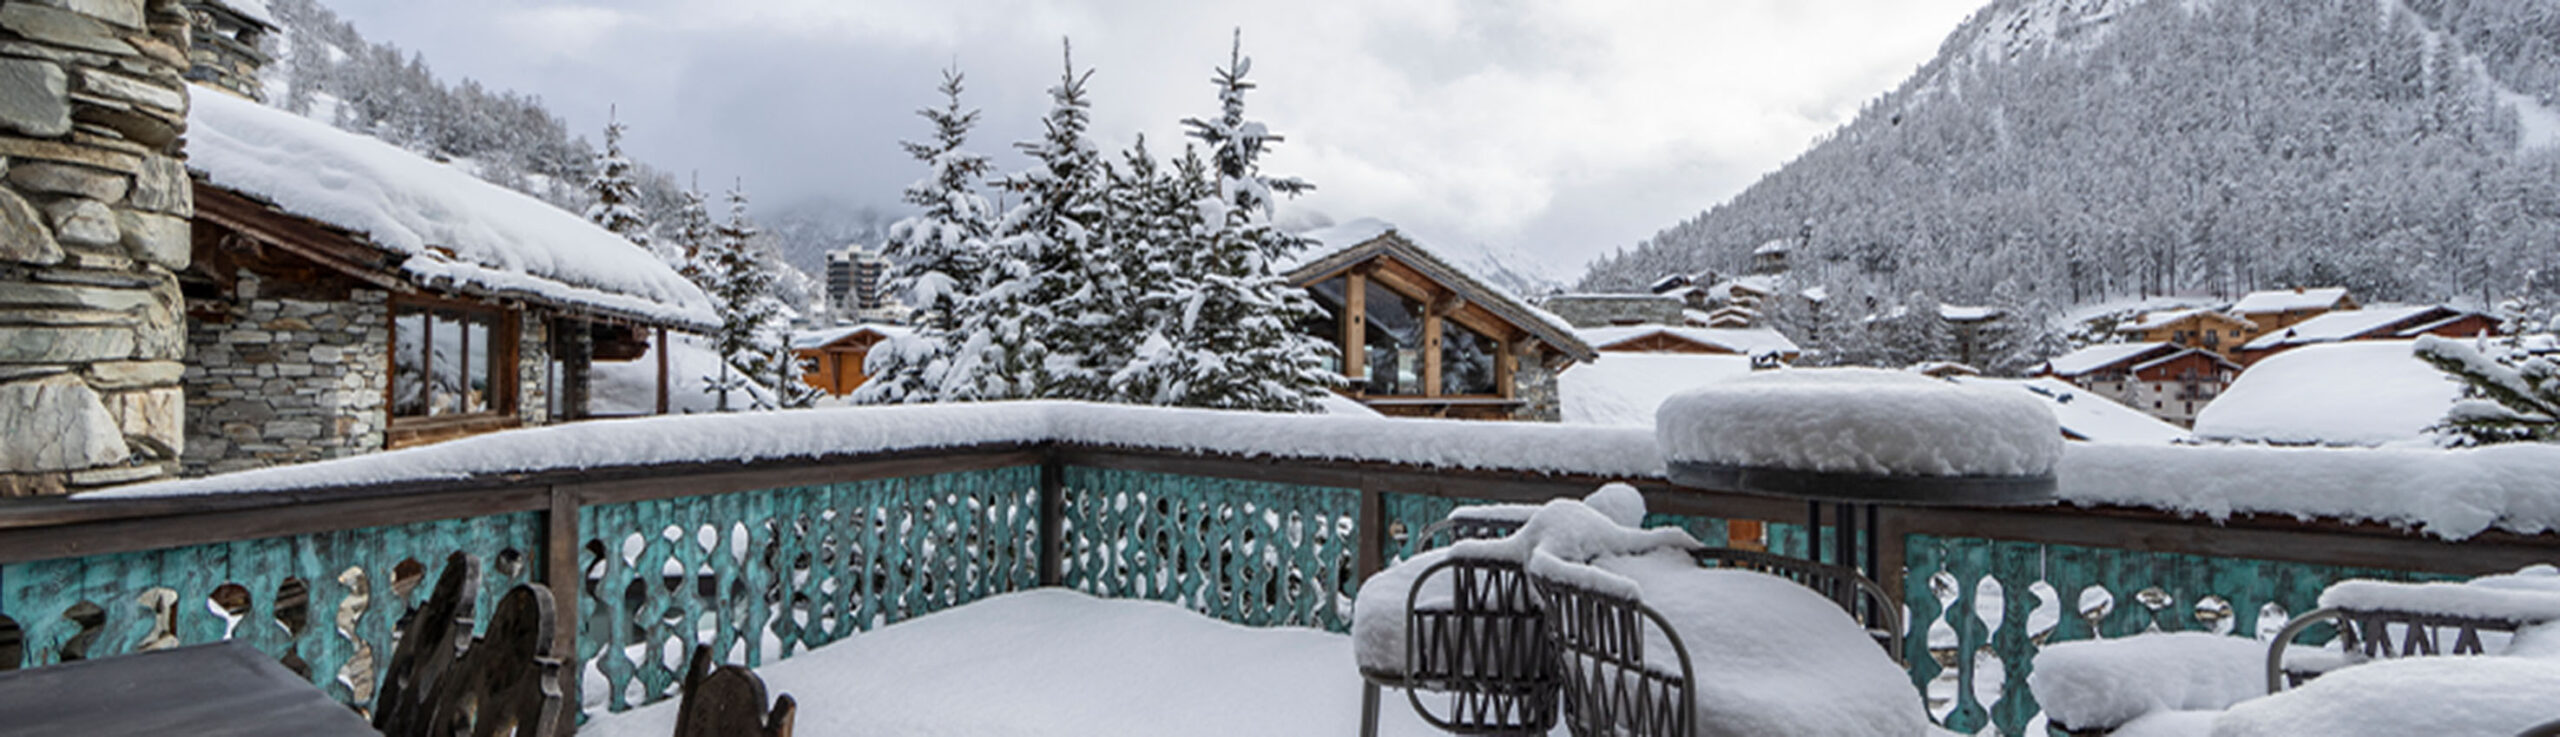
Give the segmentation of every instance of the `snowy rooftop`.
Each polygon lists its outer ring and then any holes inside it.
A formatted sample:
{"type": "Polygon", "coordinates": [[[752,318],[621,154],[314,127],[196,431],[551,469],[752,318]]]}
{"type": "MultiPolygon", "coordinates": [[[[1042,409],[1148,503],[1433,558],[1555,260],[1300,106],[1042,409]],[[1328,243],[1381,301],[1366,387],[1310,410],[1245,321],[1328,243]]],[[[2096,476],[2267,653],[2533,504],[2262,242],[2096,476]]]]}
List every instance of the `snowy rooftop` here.
{"type": "Polygon", "coordinates": [[[2153,330],[2169,326],[2183,320],[2200,315],[2220,314],[2208,308],[2190,308],[2184,309],[2146,312],[2138,319],[2127,323],[2117,328],[2121,332],[2137,332],[2153,330]]]}
{"type": "Polygon", "coordinates": [[[2243,346],[2248,350],[2264,350],[2286,346],[2333,342],[2355,339],[2438,311],[2453,312],[2437,306],[2406,306],[2402,307],[2372,307],[2356,310],[2334,311],[2311,318],[2282,330],[2258,337],[2243,346]]]}
{"type": "Polygon", "coordinates": [[[1563,421],[1569,424],[1638,428],[1649,432],[1654,426],[1656,409],[1669,397],[1690,389],[1750,374],[1750,357],[1739,355],[1608,353],[1600,360],[1576,365],[1559,374],[1557,381],[1563,421]]]}
{"type": "Polygon", "coordinates": [[[407,257],[402,269],[427,285],[529,299],[665,324],[704,328],[718,324],[710,298],[697,287],[639,247],[567,211],[373,139],[246,100],[197,88],[189,118],[189,166],[215,185],[272,202],[285,211],[367,235],[375,246],[407,257]]]}
{"type": "Polygon", "coordinates": [[[2308,346],[2272,356],[2250,367],[2196,418],[2195,432],[2201,438],[2253,441],[2283,444],[2370,445],[2426,442],[2425,428],[2442,420],[2460,394],[2460,383],[2413,355],[2413,342],[2394,340],[2308,346]]]}
{"type": "Polygon", "coordinates": [[[2003,310],[1997,307],[1985,306],[1972,306],[1940,304],[1939,311],[1942,319],[1952,322],[1980,322],[1998,318],[2005,314],[2003,310]]]}
{"type": "Polygon", "coordinates": [[[1960,384],[1999,387],[2013,387],[2046,401],[2066,436],[2074,439],[2105,443],[2167,444],[2191,437],[2187,431],[2111,399],[2052,378],[2015,379],[1965,376],[1953,379],[1960,384]]]}
{"type": "Polygon", "coordinates": [[[1796,353],[1801,349],[1791,340],[1774,330],[1765,328],[1722,328],[1675,326],[1639,325],[1583,328],[1576,331],[1584,341],[1596,347],[1656,335],[1668,335],[1726,349],[1745,356],[1769,353],[1796,353]]]}
{"type": "Polygon", "coordinates": [[[2292,290],[2274,290],[2249,293],[2234,304],[2230,311],[2237,314],[2250,314],[2328,308],[2333,307],[2348,297],[2348,289],[2340,287],[2292,290]]]}
{"type": "Polygon", "coordinates": [[[2172,344],[2161,342],[2093,345],[2050,360],[2047,365],[2055,376],[2074,377],[2147,356],[2155,352],[2164,352],[2173,348],[2172,344]]]}
{"type": "Polygon", "coordinates": [[[816,330],[802,331],[794,334],[791,343],[794,349],[809,349],[821,347],[864,332],[876,333],[888,338],[912,333],[914,328],[885,324],[862,324],[816,330]]]}

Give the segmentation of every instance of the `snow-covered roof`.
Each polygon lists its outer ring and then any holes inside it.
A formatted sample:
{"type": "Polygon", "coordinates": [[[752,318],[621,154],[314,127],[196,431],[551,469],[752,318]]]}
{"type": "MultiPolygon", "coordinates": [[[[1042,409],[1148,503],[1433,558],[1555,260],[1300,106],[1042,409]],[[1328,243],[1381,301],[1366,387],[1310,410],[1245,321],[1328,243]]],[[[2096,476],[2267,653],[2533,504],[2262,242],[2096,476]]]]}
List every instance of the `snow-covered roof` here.
{"type": "Polygon", "coordinates": [[[1754,249],[1753,254],[1760,255],[1783,254],[1792,250],[1792,241],[1788,239],[1776,239],[1764,243],[1754,249]]]}
{"type": "Polygon", "coordinates": [[[1682,274],[1674,274],[1660,278],[1648,285],[1648,291],[1655,294],[1661,294],[1690,284],[1691,280],[1689,276],[1682,274]]]}
{"type": "Polygon", "coordinates": [[[212,4],[228,8],[242,17],[273,28],[278,25],[269,7],[268,0],[211,0],[212,4]]]}
{"type": "Polygon", "coordinates": [[[2414,355],[2412,341],[2367,341],[2308,346],[2272,356],[2252,366],[2198,415],[2194,434],[2205,439],[2264,442],[2282,444],[2375,445],[2426,441],[2425,428],[2442,421],[2460,394],[2461,385],[2414,355]]]}
{"type": "Polygon", "coordinates": [[[1540,303],[1559,300],[1584,301],[1628,301],[1651,302],[1678,301],[1673,296],[1663,294],[1597,293],[1560,293],[1538,298],[1540,303]]]}
{"type": "Polygon", "coordinates": [[[2316,316],[2279,331],[2263,335],[2250,341],[2244,346],[2244,350],[2265,350],[2288,346],[2344,341],[2368,336],[2409,321],[2429,317],[2433,312],[2455,313],[2450,309],[2430,305],[2399,307],[2369,307],[2364,309],[2335,311],[2316,316]]]}
{"type": "Polygon", "coordinates": [[[863,324],[797,332],[793,335],[791,343],[794,349],[812,349],[824,346],[864,332],[876,333],[885,337],[892,337],[911,334],[914,328],[902,326],[879,324],[863,324]]]}
{"type": "Polygon", "coordinates": [[[1575,336],[1573,327],[1562,318],[1534,305],[1508,290],[1475,276],[1445,257],[1398,232],[1393,224],[1372,218],[1365,218],[1300,234],[1319,244],[1280,266],[1288,279],[1301,284],[1382,253],[1393,252],[1399,261],[1465,296],[1468,300],[1533,334],[1576,360],[1591,360],[1597,353],[1575,336]]]}
{"type": "Polygon", "coordinates": [[[2145,312],[2136,320],[2126,323],[2118,328],[2119,332],[2142,332],[2164,328],[2193,317],[2220,317],[2235,323],[2247,323],[2244,319],[2228,315],[2206,308],[2189,308],[2183,309],[2145,312]]]}
{"type": "Polygon", "coordinates": [[[2151,355],[2156,352],[2165,352],[2175,348],[2172,344],[2164,342],[2092,345],[2050,360],[2047,365],[2052,374],[2063,377],[2074,377],[2151,355]]]}
{"type": "Polygon", "coordinates": [[[2328,308],[2334,307],[2349,296],[2348,289],[2341,287],[2290,290],[2274,290],[2253,292],[2246,295],[2233,305],[2230,311],[2237,314],[2252,314],[2328,308]]]}
{"type": "Polygon", "coordinates": [[[570,212],[376,140],[226,94],[194,87],[189,117],[188,166],[213,185],[266,201],[288,213],[364,234],[373,246],[407,258],[400,266],[413,280],[429,286],[532,300],[660,324],[706,329],[719,323],[710,298],[699,288],[642,249],[570,212]]]}
{"type": "Polygon", "coordinates": [[[2067,438],[2092,442],[2166,444],[2189,438],[2188,431],[2106,397],[2052,378],[2010,379],[1961,375],[1953,380],[1968,385],[2014,387],[2027,392],[2047,402],[2067,438]]]}
{"type": "Polygon", "coordinates": [[[1798,345],[1777,331],[1765,328],[1724,328],[1648,325],[1582,328],[1577,332],[1584,341],[1595,347],[1599,347],[1656,335],[1667,335],[1722,348],[1747,356],[1769,353],[1791,354],[1800,352],[1798,345]]]}
{"type": "Polygon", "coordinates": [[[2193,355],[2200,355],[2236,372],[2245,368],[2217,353],[2196,348],[2184,348],[2177,351],[2156,357],[2145,359],[2131,366],[2131,370],[2139,372],[2193,355]]]}
{"type": "Polygon", "coordinates": [[[1942,319],[1951,322],[1980,322],[1999,318],[2005,313],[2001,308],[1989,306],[1972,306],[1941,304],[1938,310],[1942,319]]]}
{"type": "Polygon", "coordinates": [[[1609,353],[1600,360],[1571,366],[1557,377],[1562,419],[1566,424],[1645,428],[1649,432],[1654,426],[1655,410],[1669,397],[1680,392],[1751,373],[1751,358],[1743,355],[1609,353]]]}

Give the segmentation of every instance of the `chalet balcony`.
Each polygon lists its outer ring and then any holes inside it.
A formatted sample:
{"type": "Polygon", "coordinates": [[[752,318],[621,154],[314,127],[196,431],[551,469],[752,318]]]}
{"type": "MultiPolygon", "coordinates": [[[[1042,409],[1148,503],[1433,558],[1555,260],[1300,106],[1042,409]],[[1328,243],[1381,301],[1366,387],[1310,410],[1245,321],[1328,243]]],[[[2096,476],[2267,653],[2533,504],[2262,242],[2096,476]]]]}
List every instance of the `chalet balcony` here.
{"type": "MultiPolygon", "coordinates": [[[[1579,498],[1608,483],[1630,484],[1648,505],[1644,525],[1678,527],[1706,544],[1846,563],[1802,502],[1674,483],[1652,431],[1556,425],[1294,416],[1036,402],[608,420],[502,433],[365,457],[0,504],[0,670],[30,668],[231,638],[270,653],[339,701],[363,709],[375,697],[398,620],[419,604],[434,563],[459,550],[489,561],[482,604],[519,582],[540,585],[560,603],[557,641],[574,644],[571,695],[594,734],[662,734],[692,643],[806,694],[830,672],[873,699],[802,698],[800,734],[860,734],[959,719],[997,730],[1000,715],[1072,733],[1350,734],[1358,727],[1359,685],[1344,636],[1363,581],[1429,544],[1417,534],[1461,506],[1579,498]],[[1179,707],[1145,689],[1244,693],[1179,707]],[[981,696],[922,697],[917,689],[1000,690],[981,696]]],[[[2039,651],[2065,642],[2197,631],[2260,642],[2319,606],[2322,589],[2343,580],[2430,581],[2466,578],[2560,560],[2560,452],[2541,446],[2460,451],[2072,446],[2060,456],[2055,503],[2016,507],[1876,505],[1867,528],[1878,582],[1904,609],[1899,658],[1932,723],[1960,733],[2042,734],[2049,723],[2029,685],[2039,651]]],[[[1431,734],[1390,698],[1385,734],[1431,734]]],[[[2312,648],[2330,635],[2315,628],[2296,647],[2312,648]]]]}

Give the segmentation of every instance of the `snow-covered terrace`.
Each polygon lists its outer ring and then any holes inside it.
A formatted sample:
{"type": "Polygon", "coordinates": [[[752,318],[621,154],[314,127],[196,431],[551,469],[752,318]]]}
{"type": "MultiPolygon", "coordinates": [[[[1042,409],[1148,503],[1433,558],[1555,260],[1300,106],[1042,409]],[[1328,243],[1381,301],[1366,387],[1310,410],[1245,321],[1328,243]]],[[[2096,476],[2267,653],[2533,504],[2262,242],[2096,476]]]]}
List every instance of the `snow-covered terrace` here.
{"type": "MultiPolygon", "coordinates": [[[[1771,550],[1803,554],[1802,503],[1671,485],[1652,428],[1376,419],[1033,402],[845,409],[604,421],[502,433],[378,455],[0,506],[0,616],[27,625],[28,663],[41,664],[81,627],[55,609],[164,582],[188,602],[229,580],[257,593],[307,581],[312,611],[363,610],[346,579],[388,591],[391,562],[455,549],[534,560],[491,583],[538,582],[579,605],[562,619],[580,633],[590,713],[618,712],[667,699],[668,653],[704,639],[802,699],[802,734],[973,733],[1339,733],[1356,718],[1357,678],[1341,634],[1362,577],[1414,549],[1403,536],[1460,504],[1577,497],[1607,481],[1633,482],[1661,518],[1721,542],[1727,520],[1764,520],[1771,550]],[[732,601],[654,584],[666,570],[693,571],[729,590],[784,592],[732,601]],[[579,579],[544,578],[544,570],[582,570],[595,591],[634,591],[627,607],[583,595],[579,579]],[[828,551],[779,568],[749,550],[828,551]],[[595,641],[600,632],[633,632],[620,651],[595,641]],[[272,563],[245,566],[261,550],[281,551],[272,563]]],[[[2471,451],[2070,444],[2060,450],[2058,504],[2021,509],[1879,508],[1884,580],[1910,607],[1911,675],[1944,725],[2018,732],[2035,710],[1991,709],[2027,692],[2022,676],[1997,664],[2033,657],[2036,643],[2195,627],[2202,599],[2226,601],[2242,636],[2314,604],[2293,582],[2510,570],[2560,555],[2560,447],[2512,446],[2471,451]],[[2093,617],[2058,615],[2102,598],[2116,603],[2093,617]],[[1942,668],[1940,657],[1979,652],[1973,669],[1942,668]]],[[[91,654],[138,648],[150,613],[118,607],[91,654]]],[[[297,646],[322,681],[348,667],[348,653],[297,631],[265,646],[297,646]]],[[[672,717],[663,706],[594,719],[596,734],[646,734],[672,717]]],[[[1397,698],[1389,700],[1387,734],[1419,733],[1397,698]]],[[[204,606],[175,611],[182,632],[204,633],[204,606]]]]}

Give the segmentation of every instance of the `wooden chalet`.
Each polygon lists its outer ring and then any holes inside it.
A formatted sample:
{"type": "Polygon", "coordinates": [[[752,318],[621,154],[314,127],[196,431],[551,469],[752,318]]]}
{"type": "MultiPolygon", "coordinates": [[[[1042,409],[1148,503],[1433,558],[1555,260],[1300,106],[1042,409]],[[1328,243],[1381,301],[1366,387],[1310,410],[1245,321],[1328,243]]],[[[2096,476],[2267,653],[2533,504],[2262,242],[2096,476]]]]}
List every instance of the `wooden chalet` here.
{"type": "Polygon", "coordinates": [[[1287,269],[1285,279],[1309,292],[1328,315],[1322,323],[1304,326],[1305,330],[1335,343],[1341,350],[1340,373],[1351,382],[1345,394],[1386,415],[1403,416],[1560,421],[1556,374],[1575,362],[1593,360],[1598,355],[1561,320],[1475,278],[1379,221],[1364,220],[1310,234],[1321,244],[1308,259],[1287,269]]]}
{"type": "MultiPolygon", "coordinates": [[[[363,137],[224,95],[198,94],[191,122],[191,265],[178,274],[187,314],[184,473],[197,475],[347,456],[506,429],[589,418],[595,363],[654,360],[656,411],[668,408],[668,330],[703,331],[717,323],[707,296],[638,247],[567,212],[363,137]],[[288,167],[305,173],[300,181],[266,175],[288,167]],[[326,190],[304,183],[314,180],[342,182],[326,190]],[[459,220],[470,227],[435,228],[459,220]]],[[[618,404],[650,406],[626,386],[618,404]]]]}
{"type": "Polygon", "coordinates": [[[865,361],[870,350],[881,342],[909,333],[910,328],[877,324],[860,325],[801,333],[793,338],[793,353],[802,363],[802,378],[805,383],[831,395],[840,397],[849,394],[866,382],[865,361]]]}
{"type": "Polygon", "coordinates": [[[2247,339],[2258,332],[2256,325],[2247,319],[2213,309],[2191,309],[2145,313],[2140,319],[2117,328],[2130,341],[2165,343],[2198,348],[2228,356],[2234,354],[2247,339]]]}
{"type": "Polygon", "coordinates": [[[2091,346],[2051,360],[2040,374],[2070,383],[2183,427],[2191,426],[2196,415],[2236,379],[2243,366],[2208,350],[2163,342],[2091,346]]]}
{"type": "Polygon", "coordinates": [[[1800,358],[1801,350],[1793,341],[1773,330],[1764,328],[1741,329],[1646,325],[1632,326],[1583,328],[1576,335],[1602,353],[1658,353],[1704,355],[1774,356],[1779,362],[1791,363],[1800,358]]]}
{"type": "Polygon", "coordinates": [[[2335,311],[2359,309],[2359,304],[2345,287],[2307,288],[2297,288],[2254,292],[2245,295],[2232,306],[2230,313],[2253,325],[2249,338],[2276,332],[2309,319],[2335,311]]]}
{"type": "Polygon", "coordinates": [[[2243,345],[2234,357],[2247,366],[2273,355],[2307,345],[2353,341],[2406,340],[2425,335],[2460,337],[2495,336],[2498,332],[2498,320],[2485,314],[2438,305],[2378,307],[2330,312],[2263,335],[2243,345]]]}

